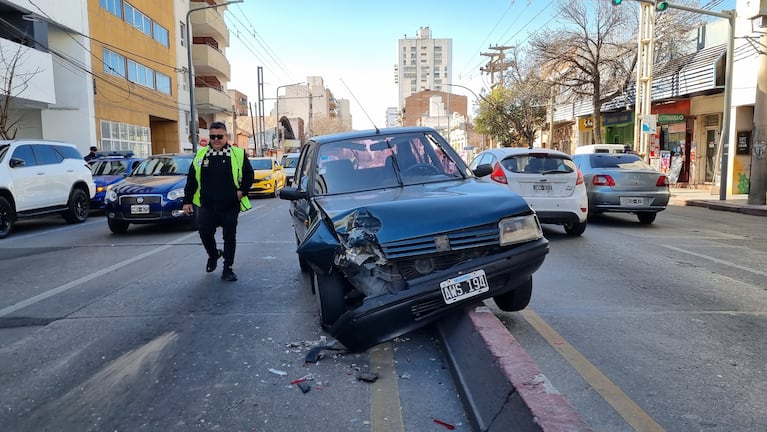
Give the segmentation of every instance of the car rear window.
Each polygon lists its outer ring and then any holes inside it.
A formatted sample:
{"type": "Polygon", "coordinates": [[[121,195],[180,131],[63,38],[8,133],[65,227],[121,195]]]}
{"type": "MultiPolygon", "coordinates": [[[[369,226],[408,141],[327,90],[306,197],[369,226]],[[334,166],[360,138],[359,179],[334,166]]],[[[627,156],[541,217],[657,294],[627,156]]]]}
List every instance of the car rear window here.
{"type": "Polygon", "coordinates": [[[643,168],[650,168],[650,166],[643,161],[639,156],[632,154],[592,154],[590,157],[591,166],[595,168],[632,168],[636,169],[643,168]]]}
{"type": "Polygon", "coordinates": [[[75,159],[79,160],[83,158],[78,149],[74,147],[62,145],[53,145],[53,148],[66,159],[75,159]]]}
{"type": "Polygon", "coordinates": [[[530,174],[551,173],[571,173],[577,170],[574,163],[571,159],[555,155],[544,155],[527,154],[508,157],[500,162],[506,169],[512,172],[530,174]]]}

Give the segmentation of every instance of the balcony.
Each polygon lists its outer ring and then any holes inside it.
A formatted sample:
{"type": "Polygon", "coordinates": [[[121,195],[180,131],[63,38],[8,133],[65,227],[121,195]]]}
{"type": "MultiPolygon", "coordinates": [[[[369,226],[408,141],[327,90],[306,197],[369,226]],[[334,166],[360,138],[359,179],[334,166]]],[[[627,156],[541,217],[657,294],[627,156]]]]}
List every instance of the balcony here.
{"type": "Polygon", "coordinates": [[[220,51],[208,45],[202,44],[194,44],[192,52],[195,75],[200,76],[210,75],[218,77],[220,81],[228,82],[230,80],[231,68],[229,61],[220,51]]]}
{"type": "Polygon", "coordinates": [[[18,55],[18,62],[14,72],[13,81],[18,91],[12,91],[11,96],[16,102],[30,106],[40,104],[56,104],[52,55],[8,40],[0,38],[0,52],[4,53],[7,62],[11,61],[13,56],[18,55]]]}
{"type": "Polygon", "coordinates": [[[197,108],[200,113],[207,113],[227,111],[226,112],[231,111],[232,101],[226,93],[217,89],[206,87],[195,87],[195,101],[197,108]]]}
{"type": "Polygon", "coordinates": [[[214,7],[200,12],[193,12],[189,15],[192,33],[193,37],[213,37],[220,45],[225,47],[229,45],[229,32],[222,15],[214,7]]]}

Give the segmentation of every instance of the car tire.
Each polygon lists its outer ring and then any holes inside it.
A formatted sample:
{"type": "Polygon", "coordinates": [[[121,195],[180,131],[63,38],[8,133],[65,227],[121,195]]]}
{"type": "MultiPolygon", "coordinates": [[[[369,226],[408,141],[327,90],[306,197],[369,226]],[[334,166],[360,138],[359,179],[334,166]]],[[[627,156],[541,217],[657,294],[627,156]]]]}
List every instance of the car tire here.
{"type": "Polygon", "coordinates": [[[76,188],[71,191],[67,205],[67,210],[63,211],[63,216],[66,221],[71,224],[77,223],[81,223],[87,220],[90,208],[90,199],[86,193],[81,189],[76,188]]]}
{"type": "Polygon", "coordinates": [[[108,219],[108,226],[111,232],[115,234],[123,234],[127,232],[129,226],[128,222],[119,221],[108,219]]]}
{"type": "Polygon", "coordinates": [[[6,238],[11,232],[15,223],[16,219],[16,215],[15,210],[12,204],[5,197],[0,197],[0,239],[6,238]]]}
{"type": "Polygon", "coordinates": [[[329,330],[342,314],[346,311],[344,286],[344,282],[342,278],[335,274],[325,275],[320,275],[316,271],[312,271],[311,279],[313,288],[317,300],[320,318],[320,323],[323,329],[329,330]]]}
{"type": "Polygon", "coordinates": [[[638,219],[641,224],[652,224],[656,218],[657,214],[656,212],[639,212],[641,213],[637,213],[637,215],[638,219]]]}
{"type": "Polygon", "coordinates": [[[528,280],[511,291],[492,297],[498,307],[503,311],[512,312],[521,310],[527,307],[531,298],[533,282],[532,281],[532,276],[528,280]]]}
{"type": "Polygon", "coordinates": [[[587,225],[587,221],[583,221],[585,222],[581,222],[570,224],[565,224],[564,229],[567,235],[575,237],[576,236],[581,236],[585,230],[587,225]]]}

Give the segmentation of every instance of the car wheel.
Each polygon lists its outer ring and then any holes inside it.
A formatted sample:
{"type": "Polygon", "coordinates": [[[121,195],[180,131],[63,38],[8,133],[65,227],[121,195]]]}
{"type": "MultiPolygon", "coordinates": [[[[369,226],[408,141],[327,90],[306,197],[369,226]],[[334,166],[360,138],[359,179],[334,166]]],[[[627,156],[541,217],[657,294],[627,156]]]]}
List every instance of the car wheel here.
{"type": "Polygon", "coordinates": [[[119,221],[108,219],[108,226],[111,232],[115,234],[122,234],[127,232],[129,226],[128,222],[119,221]]]}
{"type": "Polygon", "coordinates": [[[318,304],[320,319],[320,323],[323,329],[328,330],[346,310],[344,295],[344,283],[342,279],[335,274],[325,275],[319,275],[316,271],[312,271],[312,285],[318,304]]]}
{"type": "Polygon", "coordinates": [[[587,225],[587,221],[577,223],[569,224],[564,224],[564,230],[568,236],[579,236],[583,234],[585,230],[587,225]]]}
{"type": "Polygon", "coordinates": [[[81,189],[73,189],[70,195],[67,206],[68,208],[63,213],[64,219],[69,223],[82,223],[87,219],[90,207],[90,200],[87,194],[81,189]]]}
{"type": "Polygon", "coordinates": [[[514,289],[506,293],[494,296],[493,299],[498,307],[502,310],[509,312],[518,311],[526,308],[530,301],[532,292],[532,276],[526,282],[518,286],[514,289]]]}
{"type": "Polygon", "coordinates": [[[8,236],[12,230],[15,223],[16,217],[15,209],[7,199],[3,197],[0,197],[0,240],[8,236]]]}
{"type": "Polygon", "coordinates": [[[652,224],[656,218],[657,214],[656,212],[639,212],[641,213],[637,213],[637,215],[638,219],[641,224],[652,224]]]}

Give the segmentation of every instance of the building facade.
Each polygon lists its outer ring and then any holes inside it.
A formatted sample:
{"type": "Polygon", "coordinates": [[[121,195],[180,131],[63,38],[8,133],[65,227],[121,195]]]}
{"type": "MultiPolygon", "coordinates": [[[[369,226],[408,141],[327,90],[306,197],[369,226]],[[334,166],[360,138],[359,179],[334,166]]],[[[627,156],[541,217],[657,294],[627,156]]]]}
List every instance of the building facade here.
{"type": "Polygon", "coordinates": [[[439,39],[432,38],[432,30],[428,27],[420,27],[415,37],[404,37],[398,41],[397,63],[395,67],[395,81],[398,85],[399,96],[398,101],[400,110],[404,107],[406,98],[413,94],[426,90],[442,91],[447,85],[452,83],[452,39],[439,38],[439,39]]]}

